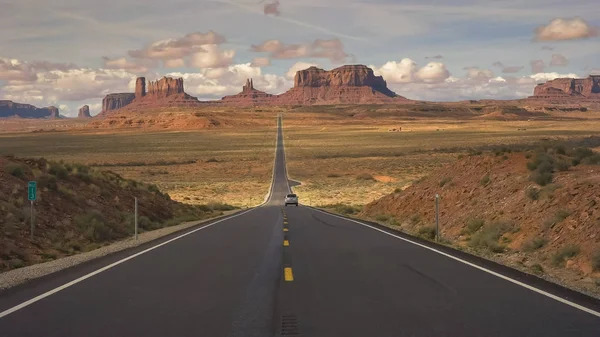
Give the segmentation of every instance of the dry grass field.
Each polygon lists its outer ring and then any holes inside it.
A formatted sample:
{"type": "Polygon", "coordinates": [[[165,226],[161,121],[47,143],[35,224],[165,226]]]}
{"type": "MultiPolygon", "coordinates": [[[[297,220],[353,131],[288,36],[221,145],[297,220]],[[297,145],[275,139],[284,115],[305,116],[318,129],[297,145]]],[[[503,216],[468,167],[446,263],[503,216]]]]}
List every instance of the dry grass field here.
{"type": "Polygon", "coordinates": [[[295,189],[306,204],[313,205],[341,204],[360,206],[390,193],[397,189],[403,189],[433,170],[453,161],[469,152],[517,144],[532,144],[547,139],[575,138],[596,135],[600,132],[600,113],[568,113],[550,118],[529,120],[498,120],[442,118],[402,118],[386,115],[375,116],[367,114],[358,117],[348,117],[346,112],[327,111],[316,113],[303,111],[286,113],[284,118],[285,140],[288,170],[291,178],[303,183],[295,189]],[[395,128],[402,128],[399,132],[388,131],[395,128]]]}
{"type": "Polygon", "coordinates": [[[276,123],[275,114],[265,114],[263,125],[254,125],[249,127],[177,131],[131,130],[75,131],[12,133],[0,133],[0,154],[5,155],[11,154],[21,157],[42,157],[52,160],[62,160],[67,163],[80,163],[115,172],[127,178],[157,185],[164,192],[168,193],[175,200],[193,204],[206,204],[214,202],[221,202],[241,207],[255,205],[262,202],[270,184],[276,133],[276,123]]]}

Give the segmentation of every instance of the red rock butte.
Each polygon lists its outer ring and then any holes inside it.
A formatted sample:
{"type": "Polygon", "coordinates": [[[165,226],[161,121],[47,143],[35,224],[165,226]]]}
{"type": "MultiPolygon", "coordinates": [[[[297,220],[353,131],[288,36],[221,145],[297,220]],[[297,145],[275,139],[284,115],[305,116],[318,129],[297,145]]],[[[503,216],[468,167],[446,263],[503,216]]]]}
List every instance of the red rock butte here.
{"type": "Polygon", "coordinates": [[[32,118],[48,118],[52,119],[61,117],[59,113],[59,109],[53,106],[48,107],[44,108],[38,108],[32,105],[26,104],[18,103],[8,100],[0,100],[0,118],[9,117],[32,118]]]}
{"type": "Polygon", "coordinates": [[[583,79],[561,78],[556,79],[543,83],[537,85],[534,90],[534,95],[528,98],[533,99],[558,100],[572,101],[573,100],[600,100],[600,75],[591,75],[587,78],[583,79]]]}

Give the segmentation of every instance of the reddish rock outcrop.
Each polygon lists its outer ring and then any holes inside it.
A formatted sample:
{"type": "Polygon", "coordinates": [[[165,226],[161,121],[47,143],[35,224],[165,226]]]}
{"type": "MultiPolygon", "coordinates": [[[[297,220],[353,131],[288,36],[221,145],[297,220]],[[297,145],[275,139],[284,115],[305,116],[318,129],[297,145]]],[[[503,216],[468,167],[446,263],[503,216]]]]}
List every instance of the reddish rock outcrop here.
{"type": "Polygon", "coordinates": [[[592,75],[587,78],[583,79],[561,78],[549,81],[542,84],[538,84],[534,90],[534,95],[529,98],[540,99],[563,99],[567,100],[572,99],[600,100],[600,75],[592,75]]]}
{"type": "Polygon", "coordinates": [[[143,98],[146,94],[146,86],[145,77],[138,77],[136,80],[135,94],[135,98],[138,99],[139,99],[143,98]]]}
{"type": "MultiPolygon", "coordinates": [[[[154,98],[162,98],[173,95],[181,94],[185,94],[184,89],[183,82],[183,78],[174,79],[174,78],[163,77],[162,79],[155,81],[149,83],[148,88],[146,95],[151,96],[154,98]]],[[[137,86],[136,88],[136,95],[137,93],[137,86]]]]}
{"type": "Polygon", "coordinates": [[[102,104],[102,110],[101,115],[105,115],[107,113],[124,107],[130,104],[134,101],[135,97],[135,93],[115,93],[113,94],[109,94],[103,99],[102,104]]]}
{"type": "Polygon", "coordinates": [[[246,83],[243,87],[242,92],[236,95],[227,96],[223,97],[221,101],[223,104],[232,105],[242,106],[251,105],[267,105],[273,102],[274,95],[268,94],[262,91],[255,89],[253,83],[253,79],[247,79],[246,83]]]}
{"type": "Polygon", "coordinates": [[[89,110],[89,106],[87,105],[83,105],[79,110],[78,114],[78,118],[91,118],[90,112],[89,110]]]}
{"type": "Polygon", "coordinates": [[[347,65],[328,71],[314,67],[303,70],[297,72],[294,82],[294,88],[276,98],[278,104],[332,104],[389,103],[406,99],[389,90],[383,77],[374,75],[373,70],[363,65],[347,65]]]}
{"type": "Polygon", "coordinates": [[[53,106],[44,108],[38,108],[32,105],[13,102],[8,100],[0,100],[0,118],[10,117],[31,118],[60,118],[59,109],[53,106]]]}

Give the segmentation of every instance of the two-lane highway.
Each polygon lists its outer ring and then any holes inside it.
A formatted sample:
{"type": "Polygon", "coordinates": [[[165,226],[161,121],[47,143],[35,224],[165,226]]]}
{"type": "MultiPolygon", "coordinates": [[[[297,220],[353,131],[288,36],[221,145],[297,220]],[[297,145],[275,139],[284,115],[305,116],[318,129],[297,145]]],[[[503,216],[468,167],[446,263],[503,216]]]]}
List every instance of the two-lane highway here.
{"type": "Polygon", "coordinates": [[[582,306],[529,286],[491,271],[445,255],[384,231],[306,207],[282,207],[282,201],[289,188],[287,178],[281,124],[279,119],[273,181],[270,200],[263,206],[124,253],[101,259],[0,293],[0,336],[311,336],[395,336],[600,336],[600,316],[596,307],[582,306]]]}

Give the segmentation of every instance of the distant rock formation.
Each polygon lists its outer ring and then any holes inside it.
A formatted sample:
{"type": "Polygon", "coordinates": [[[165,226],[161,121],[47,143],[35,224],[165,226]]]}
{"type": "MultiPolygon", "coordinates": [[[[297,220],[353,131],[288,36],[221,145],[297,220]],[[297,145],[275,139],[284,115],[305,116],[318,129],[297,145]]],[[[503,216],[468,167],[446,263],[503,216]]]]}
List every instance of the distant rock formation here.
{"type": "Polygon", "coordinates": [[[135,98],[138,99],[139,99],[143,98],[146,94],[146,88],[145,77],[138,77],[136,80],[135,94],[135,98]]]}
{"type": "MultiPolygon", "coordinates": [[[[181,94],[185,94],[183,84],[183,78],[174,79],[174,78],[163,77],[162,79],[149,83],[148,88],[147,95],[156,98],[162,98],[167,97],[173,95],[181,94]]],[[[137,85],[136,87],[136,94],[137,92],[137,85]]]]}
{"type": "Polygon", "coordinates": [[[545,83],[537,85],[534,90],[534,95],[529,98],[535,99],[545,99],[558,100],[562,99],[567,100],[579,99],[590,100],[600,100],[600,75],[591,75],[587,78],[583,79],[561,78],[549,81],[545,83]]]}
{"type": "Polygon", "coordinates": [[[111,111],[119,109],[124,107],[128,105],[134,101],[135,97],[135,93],[116,93],[112,94],[109,94],[103,99],[102,104],[102,109],[101,116],[111,111]]]}
{"type": "Polygon", "coordinates": [[[38,108],[32,105],[18,103],[7,100],[0,100],[0,118],[12,117],[29,118],[60,118],[59,109],[53,106],[48,107],[44,108],[38,108]]]}
{"type": "Polygon", "coordinates": [[[350,65],[341,67],[328,71],[316,67],[312,67],[297,72],[294,81],[294,87],[285,93],[278,95],[272,95],[255,89],[250,78],[239,94],[223,97],[220,103],[232,105],[301,105],[324,104],[368,104],[389,103],[403,101],[408,101],[405,97],[399,96],[387,88],[385,80],[380,76],[375,76],[371,69],[363,65],[350,65]]]}
{"type": "Polygon", "coordinates": [[[83,105],[79,110],[78,114],[78,118],[89,118],[93,117],[90,115],[89,106],[87,105],[83,105]]]}
{"type": "Polygon", "coordinates": [[[262,91],[256,90],[254,87],[252,79],[247,79],[246,85],[244,85],[241,93],[235,95],[227,96],[223,97],[221,101],[223,104],[230,105],[244,106],[247,105],[267,105],[273,102],[274,95],[268,94],[262,91]]]}
{"type": "Polygon", "coordinates": [[[306,105],[317,104],[357,104],[390,103],[407,99],[389,90],[385,81],[382,76],[375,76],[372,69],[363,65],[347,65],[328,71],[314,67],[296,72],[293,88],[277,97],[278,104],[302,104],[306,105]]]}

